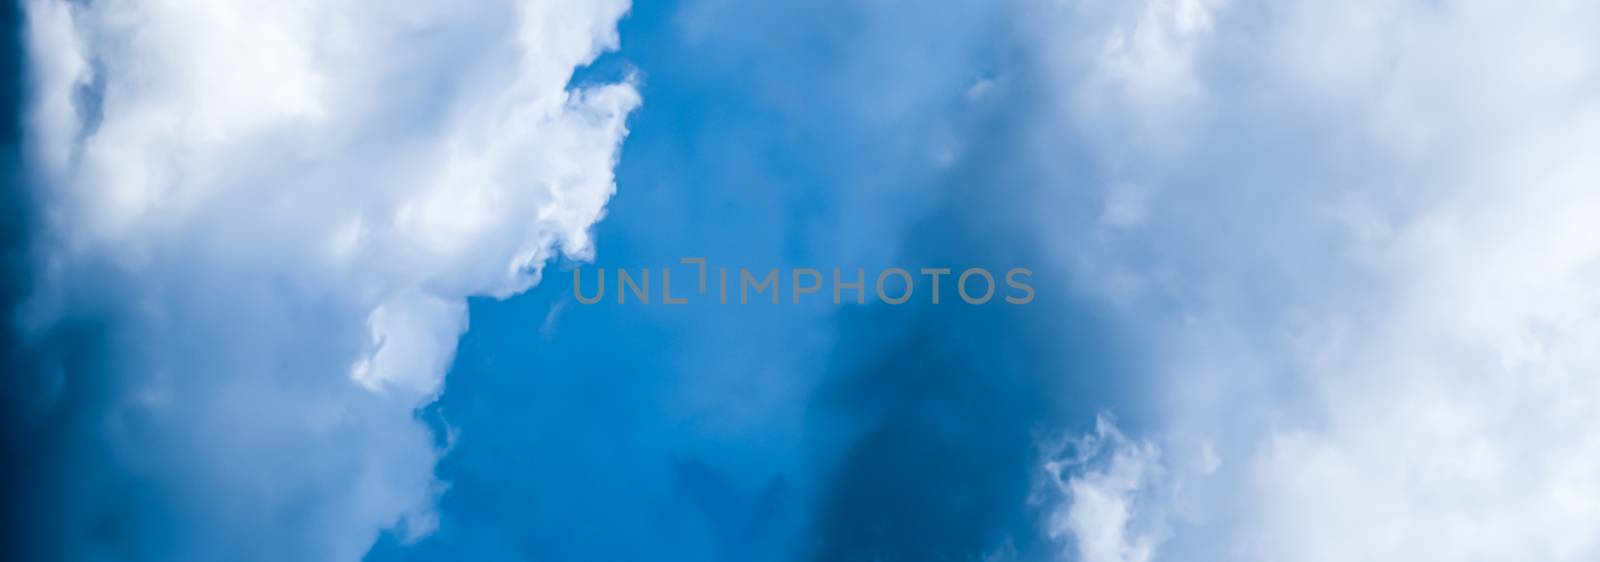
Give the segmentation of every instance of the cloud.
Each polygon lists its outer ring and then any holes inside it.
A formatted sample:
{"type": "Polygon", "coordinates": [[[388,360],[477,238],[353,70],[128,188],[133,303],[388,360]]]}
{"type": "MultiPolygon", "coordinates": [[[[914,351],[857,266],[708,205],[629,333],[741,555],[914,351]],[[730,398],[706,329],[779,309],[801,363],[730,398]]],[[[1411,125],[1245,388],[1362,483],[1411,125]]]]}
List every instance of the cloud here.
{"type": "Polygon", "coordinates": [[[1135,442],[1125,437],[1108,417],[1097,417],[1094,433],[1061,440],[1045,449],[1042,463],[1043,489],[1033,501],[1050,504],[1045,533],[1052,539],[1066,541],[1073,545],[1071,559],[1087,562],[1150,562],[1168,533],[1159,501],[1149,501],[1164,483],[1164,471],[1158,447],[1149,441],[1135,442]]]}
{"type": "MultiPolygon", "coordinates": [[[[760,331],[749,316],[697,335],[706,369],[617,393],[611,377],[496,378],[440,408],[485,429],[505,424],[505,410],[528,407],[516,384],[547,401],[521,421],[554,429],[463,436],[460,541],[497,554],[655,552],[668,539],[690,558],[809,547],[819,557],[1064,557],[1094,560],[1592,560],[1600,497],[1599,386],[1581,375],[1595,368],[1593,141],[1596,137],[1594,6],[1571,0],[1524,7],[1484,1],[1404,2],[1023,0],[950,11],[855,5],[852,19],[809,6],[692,2],[678,12],[680,46],[677,95],[702,128],[658,133],[658,165],[640,178],[720,179],[707,200],[753,202],[752,219],[692,221],[745,256],[782,246],[790,258],[1039,261],[1040,305],[1024,310],[845,311],[827,367],[761,352],[730,356],[730,340],[760,331]],[[1127,437],[1105,423],[1079,442],[1099,454],[1032,456],[1029,430],[1106,406],[1126,383],[1148,400],[1119,403],[1127,437]],[[602,480],[602,491],[505,485],[506,449],[529,450],[515,466],[565,481],[602,480]],[[673,392],[695,395],[709,439],[674,422],[673,392]],[[629,475],[594,477],[617,458],[589,446],[598,431],[625,448],[629,475]],[[729,385],[759,368],[778,390],[725,401],[729,385]],[[1025,506],[1030,467],[1050,475],[1044,520],[1025,506]],[[573,505],[621,525],[569,529],[573,505]],[[570,387],[627,414],[602,419],[570,387]],[[721,502],[711,525],[680,511],[721,502]],[[773,427],[816,426],[809,443],[773,427]],[[760,143],[776,122],[791,141],[760,143]],[[1037,545],[1035,523],[1062,543],[1037,545]],[[739,459],[734,439],[761,451],[739,459]],[[473,519],[488,504],[497,522],[473,519]]],[[[271,558],[356,558],[381,528],[428,530],[437,445],[411,412],[434,394],[466,321],[463,297],[517,293],[555,253],[583,256],[607,195],[624,117],[639,99],[629,84],[568,90],[570,71],[613,43],[623,4],[280,3],[216,5],[30,2],[36,102],[32,129],[44,224],[34,328],[85,351],[58,358],[55,413],[33,459],[57,508],[41,516],[76,558],[212,558],[246,545],[271,558]]],[[[563,360],[584,367],[594,340],[564,336],[568,319],[587,334],[655,334],[637,315],[605,321],[563,318],[563,360]]],[[[654,355],[609,353],[593,371],[616,377],[665,364],[654,355]]],[[[672,253],[659,228],[636,227],[638,245],[672,253]]],[[[694,199],[660,187],[663,206],[694,199]]]]}
{"type": "Polygon", "coordinates": [[[629,82],[568,89],[572,71],[619,43],[614,29],[628,2],[484,2],[172,2],[32,0],[25,5],[33,92],[30,153],[43,225],[37,243],[39,287],[26,316],[38,339],[79,318],[97,318],[96,364],[59,367],[65,390],[47,420],[63,437],[31,462],[59,468],[60,512],[38,523],[73,558],[213,559],[251,553],[262,559],[357,559],[383,529],[398,525],[414,536],[430,530],[437,446],[412,411],[435,396],[467,320],[465,298],[476,295],[506,297],[537,283],[542,265],[559,254],[582,259],[593,252],[589,233],[614,190],[612,172],[629,113],[641,100],[629,82]]]}
{"type": "MultiPolygon", "coordinates": [[[[776,51],[812,34],[864,70],[907,68],[884,50],[931,40],[963,64],[939,64],[940,80],[905,71],[893,80],[828,80],[825,72],[711,59],[709,68],[753,69],[750,80],[814,123],[852,123],[847,139],[862,138],[948,117],[949,105],[883,102],[944,96],[967,103],[930,152],[943,175],[916,182],[904,206],[872,201],[857,220],[908,240],[903,256],[930,261],[1029,257],[1035,248],[1096,301],[1058,325],[940,311],[935,319],[841,315],[839,333],[870,325],[860,358],[838,345],[836,370],[810,399],[815,418],[848,427],[820,448],[810,528],[798,534],[822,558],[967,557],[1034,547],[1016,533],[1022,510],[963,499],[1015,497],[1017,435],[1103,398],[1081,388],[1142,383],[1127,430],[1133,443],[1158,443],[1165,475],[1154,477],[1138,453],[1076,475],[1078,503],[1062,504],[1056,530],[1074,538],[1072,555],[1117,559],[1218,560],[1593,558],[1594,500],[1598,387],[1580,375],[1591,369],[1594,241],[1588,158],[1595,131],[1595,49],[1582,24],[1596,14],[1580,1],[1530,7],[1481,2],[1084,1],[1011,3],[1011,27],[989,34],[920,10],[905,28],[828,27],[798,16],[719,51],[731,59],[776,51]],[[1018,349],[997,349],[982,335],[1045,332],[1069,355],[1092,357],[1082,333],[1104,331],[1137,343],[1115,353],[1135,360],[1044,360],[1018,349]],[[961,207],[958,212],[903,211],[928,199],[961,207]],[[946,414],[943,408],[971,395],[975,413],[946,414]],[[1164,518],[1167,533],[1123,524],[1164,518]],[[946,41],[941,24],[970,32],[946,41]],[[964,95],[977,80],[983,95],[964,95]]],[[[687,9],[691,40],[713,41],[727,6],[706,2],[687,9]]],[[[862,151],[875,169],[915,170],[903,154],[862,151]]],[[[806,161],[840,143],[821,133],[806,161]]],[[[896,193],[878,183],[860,193],[896,193]]]]}
{"type": "Polygon", "coordinates": [[[1043,137],[1094,153],[1087,174],[1055,175],[1038,220],[1055,226],[1059,259],[1078,266],[1082,287],[1113,299],[1158,356],[1166,374],[1150,390],[1166,412],[1154,433],[1165,451],[1221,460],[1174,465],[1181,490],[1164,509],[1174,513],[1173,536],[1156,560],[1588,560],[1600,551],[1591,529],[1600,524],[1600,384],[1595,384],[1596,278],[1600,254],[1593,154],[1600,129],[1600,59],[1586,24],[1600,14],[1587,2],[1553,2],[1534,6],[1465,0],[1448,2],[1035,2],[1023,27],[1039,54],[1034,73],[1059,98],[1043,137]],[[1062,223],[1049,212],[1051,198],[1097,196],[1115,214],[1125,184],[1142,187],[1138,228],[1062,223]]]}

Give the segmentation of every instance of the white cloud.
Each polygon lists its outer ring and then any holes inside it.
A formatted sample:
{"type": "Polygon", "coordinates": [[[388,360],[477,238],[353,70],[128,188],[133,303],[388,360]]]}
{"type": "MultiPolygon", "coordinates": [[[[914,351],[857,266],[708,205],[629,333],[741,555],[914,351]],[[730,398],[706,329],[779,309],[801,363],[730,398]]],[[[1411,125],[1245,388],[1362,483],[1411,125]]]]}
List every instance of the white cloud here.
{"type": "MultiPolygon", "coordinates": [[[[1149,14],[1182,14],[1170,2],[1140,2],[1098,19],[1075,18],[1097,2],[1037,3],[1027,23],[1036,48],[1059,55],[1088,42],[1158,34],[1091,57],[1042,56],[1042,71],[1069,101],[1057,115],[1095,156],[1096,173],[1062,180],[1057,188],[1117,194],[1104,186],[1145,186],[1141,228],[1062,247],[1062,258],[1079,265],[1090,292],[1111,293],[1161,357],[1164,374],[1152,382],[1167,412],[1164,450],[1201,449],[1214,442],[1212,461],[1174,470],[1184,492],[1165,508],[1183,520],[1157,560],[1594,560],[1600,550],[1600,395],[1600,288],[1600,174],[1592,164],[1600,139],[1600,42],[1592,32],[1600,7],[1580,0],[1529,4],[1465,0],[1444,2],[1199,2],[1205,17],[1152,26],[1149,14]]],[[[1043,225],[1060,214],[1039,205],[1043,225]]],[[[1062,239],[1087,239],[1063,226],[1062,239]]]]}
{"type": "Polygon", "coordinates": [[[1064,440],[1047,449],[1043,463],[1044,496],[1035,500],[1050,504],[1046,531],[1049,537],[1071,545],[1072,559],[1084,562],[1150,562],[1168,533],[1159,501],[1153,501],[1164,482],[1163,469],[1158,448],[1153,443],[1129,441],[1108,418],[1103,416],[1097,419],[1095,433],[1064,440]]]}
{"type": "MultiPolygon", "coordinates": [[[[559,252],[582,259],[593,251],[588,232],[614,190],[612,171],[627,115],[640,101],[629,83],[567,89],[573,69],[617,45],[616,24],[628,2],[374,0],[216,2],[107,0],[90,3],[32,0],[27,3],[29,44],[36,86],[31,135],[46,216],[44,292],[34,300],[35,324],[81,314],[105,314],[112,394],[96,417],[108,426],[112,466],[156,487],[175,524],[197,527],[168,539],[178,559],[232,558],[253,544],[262,559],[358,559],[381,529],[398,524],[425,533],[434,492],[432,437],[411,412],[435,394],[466,322],[466,296],[515,294],[536,283],[541,265],[559,252]]],[[[132,547],[84,543],[85,557],[132,547]]]]}

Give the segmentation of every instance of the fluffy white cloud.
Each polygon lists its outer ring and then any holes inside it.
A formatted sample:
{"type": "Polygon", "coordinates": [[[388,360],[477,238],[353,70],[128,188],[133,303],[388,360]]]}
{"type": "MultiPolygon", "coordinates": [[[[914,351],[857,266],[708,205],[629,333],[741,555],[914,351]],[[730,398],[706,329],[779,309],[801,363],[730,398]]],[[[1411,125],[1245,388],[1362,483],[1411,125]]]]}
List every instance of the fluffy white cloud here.
{"type": "Polygon", "coordinates": [[[1094,155],[1095,178],[1061,181],[1061,188],[1101,190],[1112,217],[1125,205],[1114,186],[1140,185],[1142,221],[1065,228],[1062,258],[1079,265],[1088,289],[1115,299],[1161,355],[1164,374],[1152,382],[1169,413],[1163,451],[1215,451],[1221,461],[1173,465],[1180,491],[1165,508],[1176,514],[1173,540],[1157,560],[1594,560],[1600,553],[1600,399],[1600,219],[1600,174],[1592,157],[1600,148],[1600,39],[1591,31],[1600,7],[1591,2],[1184,1],[1084,2],[1034,3],[1027,23],[1043,72],[1061,93],[1053,139],[1084,144],[1094,155]]]}
{"type": "Polygon", "coordinates": [[[1150,562],[1168,532],[1157,492],[1165,483],[1159,449],[1152,442],[1133,442],[1126,438],[1106,416],[1097,419],[1095,433],[1061,441],[1045,449],[1046,454],[1042,462],[1043,490],[1034,497],[1036,502],[1050,504],[1046,531],[1050,538],[1069,542],[1074,546],[1072,559],[1084,562],[1150,562]]]}
{"type": "MultiPolygon", "coordinates": [[[[447,2],[442,0],[96,1],[29,0],[26,5],[35,90],[31,138],[48,232],[43,235],[43,292],[32,304],[36,326],[87,313],[106,317],[108,394],[87,422],[106,427],[109,470],[153,489],[160,509],[184,533],[81,541],[77,557],[136,557],[161,543],[160,558],[221,559],[252,552],[262,559],[358,559],[381,529],[399,524],[414,534],[428,531],[436,449],[412,410],[435,395],[465,324],[468,295],[512,295],[537,282],[541,266],[558,253],[581,258],[592,252],[588,232],[614,190],[612,167],[638,92],[628,83],[568,89],[574,69],[617,45],[615,23],[628,8],[628,0],[447,2]]],[[[86,535],[118,506],[88,490],[89,506],[68,517],[86,535]]],[[[124,523],[144,518],[132,504],[124,523]]]]}

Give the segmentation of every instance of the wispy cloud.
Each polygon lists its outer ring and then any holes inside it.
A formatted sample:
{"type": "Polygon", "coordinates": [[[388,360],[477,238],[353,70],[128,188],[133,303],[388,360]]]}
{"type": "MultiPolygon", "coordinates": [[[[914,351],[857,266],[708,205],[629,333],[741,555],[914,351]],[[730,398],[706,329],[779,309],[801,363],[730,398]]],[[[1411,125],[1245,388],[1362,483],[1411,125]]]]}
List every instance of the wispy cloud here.
{"type": "Polygon", "coordinates": [[[1044,449],[1040,489],[1033,500],[1042,504],[1048,514],[1045,529],[1049,537],[1072,545],[1070,559],[1086,562],[1150,562],[1169,533],[1161,503],[1161,488],[1167,485],[1159,449],[1154,443],[1131,441],[1120,432],[1110,418],[1101,415],[1092,434],[1059,440],[1044,449]]]}

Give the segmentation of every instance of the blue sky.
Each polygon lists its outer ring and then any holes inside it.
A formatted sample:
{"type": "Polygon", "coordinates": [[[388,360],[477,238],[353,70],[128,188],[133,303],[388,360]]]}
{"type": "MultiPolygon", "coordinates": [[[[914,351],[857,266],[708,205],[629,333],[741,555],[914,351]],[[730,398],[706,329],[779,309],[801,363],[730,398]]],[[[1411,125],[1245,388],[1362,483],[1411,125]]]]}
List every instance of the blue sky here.
{"type": "Polygon", "coordinates": [[[1203,0],[789,1],[182,2],[29,0],[7,4],[0,305],[4,307],[0,558],[26,560],[583,560],[1048,561],[1593,560],[1600,556],[1600,385],[1593,381],[1600,233],[1592,156],[1600,130],[1600,61],[1592,2],[1203,0]],[[947,279],[938,302],[833,304],[824,292],[799,304],[579,304],[571,273],[672,268],[675,291],[695,282],[682,258],[706,258],[712,268],[844,271],[923,267],[1030,269],[1033,301],[965,305],[947,279]]]}
{"type": "MultiPolygon", "coordinates": [[[[925,304],[833,307],[822,297],[800,306],[649,306],[575,303],[565,265],[534,290],[506,301],[478,300],[444,393],[424,416],[458,438],[438,469],[448,483],[439,532],[413,545],[382,544],[368,559],[424,559],[469,553],[472,558],[603,560],[631,559],[744,560],[814,556],[824,559],[966,559],[1012,543],[1033,550],[1028,502],[1035,430],[1089,425],[1098,409],[1109,407],[1121,382],[1100,372],[1134,373],[1094,309],[1059,292],[1062,272],[1044,267],[1036,274],[1042,295],[1032,307],[964,309],[925,304]]],[[[1025,231],[1001,226],[986,188],[956,178],[992,175],[980,161],[969,171],[941,170],[932,156],[939,134],[982,134],[1006,124],[969,107],[966,93],[1002,63],[977,48],[915,62],[862,48],[861,37],[887,34],[934,51],[942,33],[842,2],[830,16],[793,6],[707,6],[641,3],[619,26],[624,46],[578,74],[577,83],[638,72],[647,104],[633,116],[618,173],[619,191],[597,229],[594,268],[659,268],[685,257],[706,257],[712,266],[797,267],[987,266],[996,271],[1040,262],[1025,231]],[[905,81],[930,89],[885,123],[856,99],[860,92],[905,81]],[[693,37],[696,25],[738,31],[693,37]]]]}

